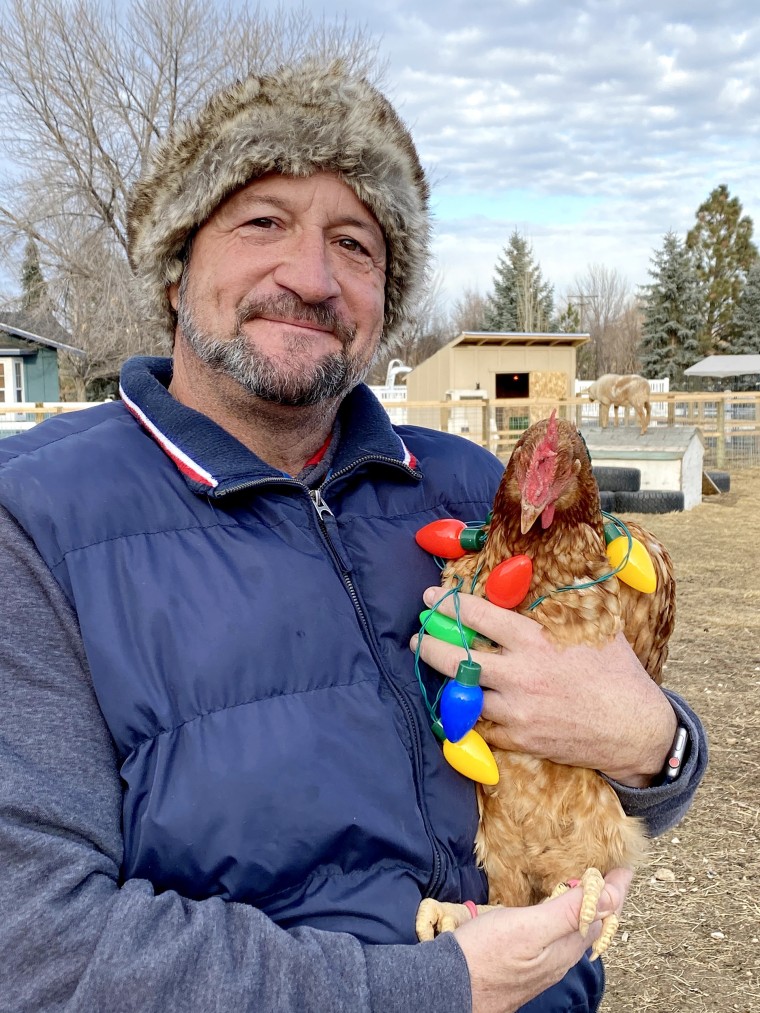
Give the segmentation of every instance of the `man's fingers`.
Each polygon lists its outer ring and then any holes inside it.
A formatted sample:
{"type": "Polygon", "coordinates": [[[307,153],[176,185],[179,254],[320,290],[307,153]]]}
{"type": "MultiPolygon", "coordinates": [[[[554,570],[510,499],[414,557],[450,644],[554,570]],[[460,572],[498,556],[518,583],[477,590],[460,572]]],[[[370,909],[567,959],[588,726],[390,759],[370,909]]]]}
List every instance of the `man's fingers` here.
{"type": "MultiPolygon", "coordinates": [[[[548,946],[578,931],[583,892],[579,885],[564,894],[528,909],[525,914],[535,919],[535,927],[543,946],[548,946]]],[[[586,939],[586,945],[590,945],[601,930],[601,920],[612,914],[621,914],[632,876],[632,871],[627,869],[616,869],[609,872],[605,878],[605,885],[597,909],[597,916],[586,939]]]]}
{"type": "Polygon", "coordinates": [[[620,916],[633,875],[632,870],[620,868],[610,871],[605,878],[605,887],[600,898],[597,910],[600,918],[604,918],[613,913],[620,916]]]}
{"type": "MultiPolygon", "coordinates": [[[[522,643],[535,642],[534,638],[541,635],[541,628],[535,621],[512,610],[504,609],[494,605],[485,599],[468,594],[458,594],[459,615],[463,624],[476,630],[479,634],[508,649],[511,643],[522,643]]],[[[453,595],[438,586],[426,590],[422,598],[428,608],[433,608],[440,602],[435,611],[452,618],[456,618],[456,609],[453,595]]]]}
{"type": "MultiPolygon", "coordinates": [[[[579,885],[559,896],[527,909],[528,916],[533,920],[536,937],[542,948],[547,948],[569,937],[580,939],[579,924],[583,892],[579,885]]],[[[591,945],[601,931],[601,921],[598,917],[589,928],[589,932],[582,944],[583,949],[591,945]]]]}

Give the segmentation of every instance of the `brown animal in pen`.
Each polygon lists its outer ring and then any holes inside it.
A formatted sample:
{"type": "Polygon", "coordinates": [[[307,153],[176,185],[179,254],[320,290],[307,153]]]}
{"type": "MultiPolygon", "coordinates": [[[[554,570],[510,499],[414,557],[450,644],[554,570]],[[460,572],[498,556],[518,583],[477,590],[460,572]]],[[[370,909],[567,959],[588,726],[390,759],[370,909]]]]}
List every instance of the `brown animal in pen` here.
{"type": "Polygon", "coordinates": [[[641,427],[640,431],[641,435],[645,434],[651,418],[651,392],[648,380],[637,374],[604,374],[591,384],[586,392],[590,401],[600,403],[599,415],[601,428],[605,429],[608,425],[610,405],[614,410],[614,425],[618,424],[618,408],[633,408],[641,427]]]}

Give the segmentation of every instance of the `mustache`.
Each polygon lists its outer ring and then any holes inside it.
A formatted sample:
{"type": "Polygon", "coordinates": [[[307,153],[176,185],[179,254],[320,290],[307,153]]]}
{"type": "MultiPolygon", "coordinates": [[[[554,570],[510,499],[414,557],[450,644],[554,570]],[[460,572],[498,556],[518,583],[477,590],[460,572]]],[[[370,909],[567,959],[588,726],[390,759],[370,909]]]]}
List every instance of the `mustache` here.
{"type": "Polygon", "coordinates": [[[284,293],[280,296],[250,300],[240,304],[236,314],[236,319],[238,334],[244,322],[271,315],[286,318],[328,329],[346,346],[355,339],[356,328],[345,321],[332,306],[326,303],[307,304],[293,294],[284,293]]]}

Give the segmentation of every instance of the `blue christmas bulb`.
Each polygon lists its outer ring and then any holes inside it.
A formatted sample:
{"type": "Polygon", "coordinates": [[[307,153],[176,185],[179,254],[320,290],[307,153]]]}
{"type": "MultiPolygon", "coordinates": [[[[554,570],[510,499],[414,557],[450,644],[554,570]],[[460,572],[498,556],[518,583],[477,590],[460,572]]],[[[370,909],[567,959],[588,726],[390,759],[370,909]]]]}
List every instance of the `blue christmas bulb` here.
{"type": "Polygon", "coordinates": [[[440,719],[448,740],[453,743],[460,741],[474,726],[481,714],[483,702],[483,692],[479,685],[481,666],[473,661],[462,661],[459,666],[456,676],[445,688],[440,698],[440,719]]]}

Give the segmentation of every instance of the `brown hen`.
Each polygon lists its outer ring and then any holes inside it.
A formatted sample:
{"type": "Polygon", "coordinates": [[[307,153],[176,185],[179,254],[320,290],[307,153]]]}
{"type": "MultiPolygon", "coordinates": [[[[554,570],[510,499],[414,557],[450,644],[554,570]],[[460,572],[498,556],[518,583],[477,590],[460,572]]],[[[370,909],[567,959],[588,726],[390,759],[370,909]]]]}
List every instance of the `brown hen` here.
{"type": "MultiPolygon", "coordinates": [[[[654,594],[642,594],[614,576],[576,591],[575,586],[597,580],[611,572],[597,487],[587,448],[575,425],[552,416],[531,426],[516,444],[496,495],[486,541],[480,551],[449,562],[443,572],[443,587],[453,587],[462,581],[462,590],[482,596],[488,576],[498,563],[519,553],[529,556],[534,566],[530,590],[517,610],[542,624],[556,643],[602,645],[622,629],[646,671],[659,684],[675,616],[675,585],[671,558],[660,542],[640,526],[628,522],[629,532],[646,546],[655,567],[657,586],[654,594]],[[541,604],[528,609],[540,597],[541,604]]],[[[647,842],[641,822],[625,815],[615,791],[597,771],[564,765],[491,746],[501,775],[497,786],[477,785],[480,819],[474,850],[488,877],[490,904],[514,906],[530,905],[564,890],[566,881],[583,873],[584,898],[580,928],[584,935],[595,915],[604,875],[614,867],[635,868],[643,856],[647,842]]],[[[419,938],[431,938],[437,931],[454,928],[470,917],[467,907],[424,900],[417,921],[419,938]]],[[[611,915],[593,949],[595,957],[606,950],[618,924],[611,915]]],[[[476,729],[489,741],[489,723],[481,720],[476,729]]],[[[493,645],[476,643],[477,650],[488,650],[493,645]]]]}

